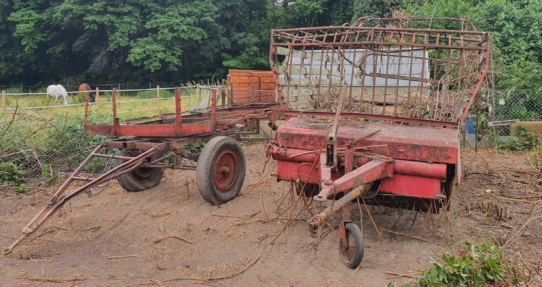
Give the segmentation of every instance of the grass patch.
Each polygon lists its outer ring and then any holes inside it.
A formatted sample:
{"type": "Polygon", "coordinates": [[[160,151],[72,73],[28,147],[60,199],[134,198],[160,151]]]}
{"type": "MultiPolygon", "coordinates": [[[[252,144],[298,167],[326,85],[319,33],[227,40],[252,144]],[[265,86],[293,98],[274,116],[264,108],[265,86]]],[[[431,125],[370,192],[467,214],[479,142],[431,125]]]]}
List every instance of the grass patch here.
{"type": "MultiPolygon", "coordinates": [[[[118,93],[116,97],[117,101],[117,115],[121,121],[124,121],[137,118],[158,116],[175,112],[174,92],[167,90],[161,90],[160,99],[156,99],[156,91],[142,91],[137,93],[137,95],[126,93],[118,93]]],[[[83,95],[69,94],[69,101],[71,105],[65,107],[59,99],[56,103],[53,99],[44,95],[28,95],[7,95],[7,106],[9,111],[13,111],[16,108],[23,110],[25,114],[47,119],[50,119],[56,115],[61,115],[67,117],[84,115],[85,106],[84,108],[85,99],[83,95]]],[[[101,93],[96,102],[89,105],[89,124],[112,124],[112,96],[110,92],[101,93]]],[[[184,112],[192,109],[202,101],[206,99],[204,94],[198,95],[194,89],[183,89],[181,100],[182,111],[184,112]]]]}
{"type": "MultiPolygon", "coordinates": [[[[136,98],[139,99],[157,99],[158,97],[156,90],[150,90],[146,91],[141,91],[137,92],[136,98]]],[[[161,89],[159,97],[164,99],[173,98],[174,96],[174,92],[167,90],[162,90],[161,89]]]]}

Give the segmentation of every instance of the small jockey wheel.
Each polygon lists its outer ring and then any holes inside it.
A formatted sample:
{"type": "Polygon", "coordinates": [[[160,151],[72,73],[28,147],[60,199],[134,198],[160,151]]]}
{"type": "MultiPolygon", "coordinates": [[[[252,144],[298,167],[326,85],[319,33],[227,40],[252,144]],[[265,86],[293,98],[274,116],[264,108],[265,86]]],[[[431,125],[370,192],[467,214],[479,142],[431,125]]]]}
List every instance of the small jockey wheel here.
{"type": "Polygon", "coordinates": [[[339,226],[340,239],[339,250],[343,264],[345,264],[348,268],[352,269],[356,269],[362,261],[364,252],[364,243],[362,234],[358,226],[352,222],[343,222],[339,226]]]}

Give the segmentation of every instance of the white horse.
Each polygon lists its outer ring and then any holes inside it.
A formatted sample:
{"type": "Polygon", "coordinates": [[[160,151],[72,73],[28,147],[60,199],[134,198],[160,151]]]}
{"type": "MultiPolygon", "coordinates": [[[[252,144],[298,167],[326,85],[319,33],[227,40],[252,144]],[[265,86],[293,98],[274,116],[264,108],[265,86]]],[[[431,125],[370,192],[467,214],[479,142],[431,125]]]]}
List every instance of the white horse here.
{"type": "Polygon", "coordinates": [[[66,90],[62,85],[58,84],[59,85],[51,85],[47,87],[47,96],[50,96],[55,98],[54,102],[55,101],[56,102],[59,96],[62,96],[64,101],[64,105],[68,105],[69,104],[68,99],[68,95],[66,90]]]}

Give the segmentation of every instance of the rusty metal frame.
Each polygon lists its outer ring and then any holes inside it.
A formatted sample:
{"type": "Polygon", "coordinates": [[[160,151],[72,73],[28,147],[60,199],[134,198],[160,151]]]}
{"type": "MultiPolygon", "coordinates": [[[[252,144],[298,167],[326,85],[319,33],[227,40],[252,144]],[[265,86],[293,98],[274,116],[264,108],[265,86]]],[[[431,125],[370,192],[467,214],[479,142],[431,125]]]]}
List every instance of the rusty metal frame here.
{"type": "Polygon", "coordinates": [[[22,235],[11,245],[7,248],[3,250],[2,255],[8,255],[19,243],[38,229],[50,216],[56,209],[64,204],[69,199],[76,195],[89,190],[94,187],[135,169],[141,165],[145,159],[150,157],[158,146],[149,149],[137,156],[133,157],[118,156],[99,154],[105,145],[98,145],[93,151],[79,166],[61,186],[57,190],[47,204],[22,230],[22,235]],[[88,163],[90,163],[94,157],[107,157],[111,159],[117,159],[126,161],[95,178],[80,177],[80,174],[88,163]],[[66,192],[71,184],[76,181],[83,181],[87,183],[72,191],[66,192]]]}
{"type": "MultiPolygon", "coordinates": [[[[113,120],[113,125],[91,125],[85,124],[85,129],[91,133],[119,137],[161,138],[184,138],[188,137],[212,134],[217,132],[231,129],[235,129],[235,125],[256,119],[268,119],[272,121],[277,120],[273,115],[285,109],[279,102],[274,103],[234,104],[224,105],[218,106],[217,99],[217,89],[212,89],[211,96],[211,103],[210,107],[202,111],[181,113],[181,107],[182,103],[180,89],[178,86],[175,90],[175,114],[165,115],[154,118],[144,118],[129,120],[122,124],[117,116],[116,105],[116,90],[113,88],[112,97],[113,106],[112,110],[113,120]]],[[[88,102],[85,109],[85,123],[87,123],[88,113],[88,102]]]]}
{"type": "Polygon", "coordinates": [[[338,89],[346,82],[350,82],[346,101],[349,105],[367,109],[370,112],[356,112],[366,119],[400,121],[413,124],[434,124],[444,126],[452,126],[464,120],[483,84],[489,68],[489,33],[478,31],[468,20],[443,18],[432,19],[418,18],[411,19],[401,18],[361,18],[351,26],[332,26],[272,30],[269,60],[277,78],[277,89],[283,94],[285,104],[290,105],[290,110],[309,112],[322,112],[322,102],[324,95],[332,93],[334,89],[338,89]],[[429,115],[419,112],[415,115],[404,115],[401,110],[403,101],[413,105],[423,106],[426,102],[434,105],[429,115]],[[304,96],[317,98],[313,107],[292,104],[304,96]],[[430,26],[442,22],[451,23],[458,29],[435,29],[430,26]],[[413,71],[414,61],[418,61],[422,71],[413,71]],[[400,91],[399,83],[405,83],[404,92],[400,91]],[[374,64],[365,62],[369,58],[373,59],[374,64]],[[416,83],[419,88],[410,88],[416,83]],[[462,106],[457,110],[453,109],[462,106]]]}

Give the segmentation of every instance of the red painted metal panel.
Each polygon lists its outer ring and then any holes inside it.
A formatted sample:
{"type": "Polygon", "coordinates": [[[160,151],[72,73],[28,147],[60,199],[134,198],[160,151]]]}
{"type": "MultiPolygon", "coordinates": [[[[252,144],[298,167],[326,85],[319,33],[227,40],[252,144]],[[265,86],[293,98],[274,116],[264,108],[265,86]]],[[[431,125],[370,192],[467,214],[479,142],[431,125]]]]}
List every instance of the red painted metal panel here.
{"type": "Polygon", "coordinates": [[[278,173],[278,180],[292,181],[301,180],[299,181],[315,184],[320,184],[320,176],[318,166],[312,169],[312,164],[302,164],[290,162],[282,161],[278,161],[277,167],[278,173]]]}
{"type": "MultiPolygon", "coordinates": [[[[397,174],[414,175],[418,176],[442,179],[446,179],[447,173],[447,165],[443,164],[419,162],[402,160],[393,160],[394,173],[397,174]]],[[[267,152],[269,154],[276,160],[282,161],[301,162],[315,162],[317,155],[317,150],[314,151],[288,148],[280,148],[276,146],[270,145],[267,152]]],[[[371,160],[367,157],[356,157],[354,161],[357,166],[362,166],[371,160]]],[[[339,158],[340,163],[344,162],[343,158],[339,158]]]]}
{"type": "Polygon", "coordinates": [[[419,197],[423,198],[436,199],[441,199],[444,197],[441,193],[441,181],[438,179],[420,177],[404,175],[394,175],[393,178],[383,179],[380,186],[380,191],[385,192],[389,192],[397,195],[419,197]]]}
{"type": "MultiPolygon", "coordinates": [[[[458,156],[459,131],[456,129],[397,125],[381,123],[359,122],[340,123],[337,134],[338,142],[338,148],[344,148],[348,142],[354,140],[372,132],[379,130],[377,134],[359,141],[355,147],[371,146],[370,151],[397,159],[435,163],[441,163],[456,164],[458,156]]],[[[277,141],[282,146],[296,149],[315,150],[319,148],[326,139],[329,129],[329,122],[325,121],[312,119],[292,118],[280,127],[277,131],[277,141]]]]}
{"type": "MultiPolygon", "coordinates": [[[[331,192],[323,197],[327,197],[330,195],[346,191],[359,186],[362,184],[370,183],[377,180],[388,177],[388,176],[392,175],[393,171],[391,163],[385,161],[379,160],[372,160],[366,164],[344,175],[332,183],[334,187],[331,192]]],[[[323,193],[324,189],[323,187],[321,193],[323,193]]]]}

